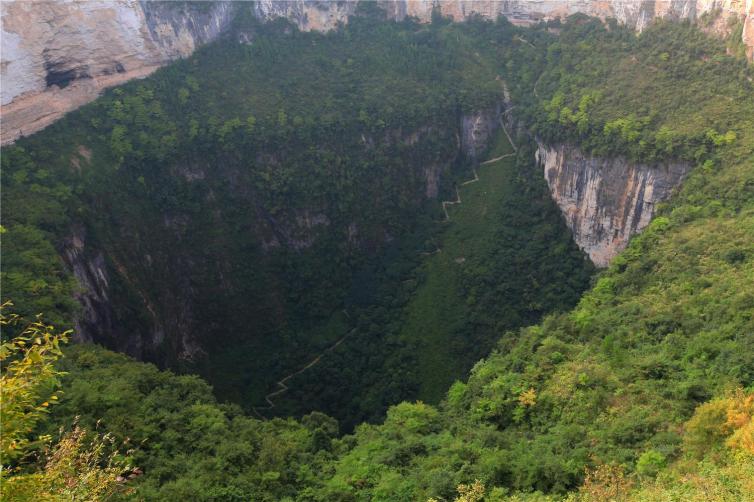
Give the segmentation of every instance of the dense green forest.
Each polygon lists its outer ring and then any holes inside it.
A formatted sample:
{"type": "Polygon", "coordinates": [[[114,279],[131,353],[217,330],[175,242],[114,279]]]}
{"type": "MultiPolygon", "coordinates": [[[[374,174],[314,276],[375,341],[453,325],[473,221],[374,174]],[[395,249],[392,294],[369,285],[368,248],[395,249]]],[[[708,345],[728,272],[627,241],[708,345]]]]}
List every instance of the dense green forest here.
{"type": "MultiPolygon", "coordinates": [[[[44,312],[55,326],[71,327],[77,305],[71,298],[80,291],[55,254],[63,254],[69,268],[82,270],[101,292],[79,324],[97,343],[179,371],[200,373],[212,383],[218,396],[265,415],[298,415],[315,410],[336,416],[346,430],[365,420],[380,419],[389,405],[418,396],[438,403],[448,386],[490,350],[501,331],[536,322],[544,313],[571,308],[588,285],[590,266],[569,238],[529,155],[519,161],[522,177],[511,175],[510,191],[494,203],[507,211],[499,221],[491,217],[462,238],[489,244],[476,261],[470,260],[454,284],[455,296],[474,296],[445,332],[444,357],[429,367],[421,356],[430,311],[415,313],[414,291],[426,281],[425,257],[459,226],[445,223],[438,199],[452,197],[454,184],[468,177],[475,162],[458,145],[463,117],[496,109],[503,98],[496,58],[467,57],[476,45],[474,34],[452,24],[385,23],[381,10],[368,3],[346,28],[327,34],[297,32],[284,21],[263,25],[240,14],[232,31],[224,38],[146,79],[117,88],[46,130],[4,150],[3,167],[7,238],[4,299],[12,299],[22,315],[44,312]],[[299,369],[341,339],[343,343],[311,373],[300,376],[272,410],[263,396],[277,389],[275,382],[299,369]],[[511,197],[527,194],[523,204],[511,197]]],[[[492,34],[503,42],[512,40],[513,27],[504,23],[492,34]]]]}
{"type": "MultiPolygon", "coordinates": [[[[57,257],[72,224],[85,224],[87,240],[102,249],[114,271],[124,262],[137,264],[112,288],[112,300],[129,306],[115,315],[126,331],[148,332],[150,305],[187,287],[202,293],[190,320],[218,347],[197,368],[170,360],[168,345],[146,357],[182,372],[202,371],[217,391],[197,376],[166,371],[92,345],[71,346],[59,361],[61,394],[34,434],[50,434],[73,423],[110,433],[140,472],[113,497],[153,500],[518,500],[751,500],[754,458],[754,72],[745,60],[691,25],[657,22],[641,34],[582,16],[523,30],[504,21],[449,24],[386,23],[371,9],[329,35],[301,34],[283,23],[261,26],[240,18],[232,36],[145,80],[119,88],[41,133],[3,150],[4,292],[23,316],[44,312],[51,323],[68,328],[76,310],[75,283],[57,257]],[[596,155],[620,155],[636,160],[684,159],[695,166],[682,188],[581,297],[593,271],[571,242],[533,159],[532,139],[575,144],[596,155]],[[501,101],[501,76],[516,107],[516,154],[482,167],[455,151],[459,117],[501,101]],[[274,225],[315,206],[341,234],[323,232],[305,252],[264,252],[274,225]],[[300,417],[259,420],[250,414],[276,381],[343,336],[349,336],[318,365],[290,382],[275,412],[300,417]],[[441,200],[454,200],[456,184],[463,203],[449,206],[447,223],[438,201],[420,199],[422,175],[406,166],[442,163],[441,200]],[[370,236],[350,250],[347,230],[353,222],[370,236]],[[203,263],[187,283],[171,271],[193,262],[203,263]],[[420,130],[432,125],[411,148],[401,144],[401,134],[420,130]],[[260,229],[248,222],[248,214],[263,215],[260,229]]],[[[482,160],[514,151],[501,134],[482,160]]],[[[181,316],[180,299],[162,302],[158,317],[181,316]]],[[[10,462],[22,472],[34,469],[34,457],[10,462]]]]}

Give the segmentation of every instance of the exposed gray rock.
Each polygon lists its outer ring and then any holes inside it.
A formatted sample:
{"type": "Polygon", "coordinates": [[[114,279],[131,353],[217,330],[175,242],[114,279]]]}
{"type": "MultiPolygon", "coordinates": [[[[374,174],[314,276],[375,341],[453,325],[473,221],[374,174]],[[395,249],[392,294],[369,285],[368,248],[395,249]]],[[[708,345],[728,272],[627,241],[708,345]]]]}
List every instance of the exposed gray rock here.
{"type": "Polygon", "coordinates": [[[628,243],[630,238],[647,226],[654,214],[656,204],[669,198],[674,189],[679,186],[690,169],[689,163],[669,162],[651,165],[633,163],[621,157],[613,158],[602,158],[586,155],[577,148],[566,145],[538,145],[537,158],[542,167],[553,198],[560,208],[577,244],[587,253],[596,266],[605,267],[628,243]]]}
{"type": "Polygon", "coordinates": [[[350,1],[304,0],[290,0],[286,1],[276,0],[261,0],[250,4],[256,17],[261,20],[268,21],[277,18],[285,18],[292,22],[302,31],[327,31],[335,28],[338,24],[347,22],[348,17],[355,12],[358,2],[350,1]]]}
{"type": "Polygon", "coordinates": [[[479,160],[479,156],[483,153],[490,139],[500,126],[501,110],[501,104],[494,108],[480,111],[463,117],[461,127],[461,147],[464,153],[470,158],[474,160],[479,160]]]}
{"type": "MultiPolygon", "coordinates": [[[[160,304],[175,306],[167,312],[160,311],[149,296],[133,283],[127,271],[111,255],[108,261],[100,251],[88,248],[86,230],[78,224],[72,228],[69,236],[63,243],[61,255],[81,286],[74,295],[81,305],[81,310],[75,322],[74,339],[78,341],[98,342],[135,357],[165,363],[194,360],[203,353],[187,328],[192,322],[191,309],[186,299],[191,295],[190,287],[183,288],[179,299],[170,298],[160,304]],[[117,315],[110,300],[114,280],[129,282],[140,298],[140,302],[148,318],[143,326],[135,322],[124,323],[117,315]],[[171,336],[167,336],[165,323],[171,326],[171,336]],[[116,277],[112,277],[109,271],[112,267],[116,277]],[[165,360],[166,353],[172,356],[165,360]],[[165,345],[169,346],[168,352],[165,345]]],[[[145,261],[150,262],[152,257],[145,255],[145,261]]]]}
{"type": "Polygon", "coordinates": [[[2,82],[2,144],[8,143],[44,128],[70,111],[94,99],[106,88],[137,78],[143,78],[170,61],[190,55],[197,47],[214,39],[228,28],[233,4],[226,2],[209,3],[175,2],[138,2],[134,0],[91,0],[84,2],[57,1],[45,2],[2,2],[2,60],[0,67],[2,82]]]}
{"type": "Polygon", "coordinates": [[[183,3],[140,0],[140,6],[144,14],[144,19],[151,39],[157,45],[167,61],[188,56],[198,47],[214,40],[226,30],[231,22],[234,5],[230,2],[204,2],[200,3],[190,2],[183,3]]]}
{"type": "MultiPolygon", "coordinates": [[[[250,9],[257,18],[265,21],[277,18],[287,18],[302,30],[327,31],[347,21],[357,8],[356,1],[294,0],[260,0],[256,2],[177,2],[122,0],[105,0],[33,2],[17,0],[2,2],[2,59],[0,63],[3,115],[0,141],[5,144],[42,129],[72,110],[94,99],[104,89],[137,78],[143,78],[169,61],[189,55],[199,46],[215,39],[226,30],[237,9],[250,9]]],[[[640,31],[654,18],[685,19],[695,20],[705,13],[720,13],[705,29],[726,36],[730,29],[729,18],[739,18],[745,21],[742,38],[754,58],[754,0],[379,0],[391,19],[400,20],[411,16],[428,23],[435,9],[459,22],[476,15],[493,19],[503,14],[516,24],[525,25],[569,15],[579,12],[603,18],[613,18],[640,31]]]]}

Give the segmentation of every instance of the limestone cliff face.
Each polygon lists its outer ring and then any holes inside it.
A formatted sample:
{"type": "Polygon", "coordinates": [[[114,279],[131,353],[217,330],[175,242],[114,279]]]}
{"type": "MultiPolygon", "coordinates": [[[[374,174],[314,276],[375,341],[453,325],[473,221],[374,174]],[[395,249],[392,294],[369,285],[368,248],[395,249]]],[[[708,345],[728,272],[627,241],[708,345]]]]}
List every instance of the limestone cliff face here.
{"type": "Polygon", "coordinates": [[[267,21],[277,18],[286,18],[297,26],[301,31],[328,31],[334,28],[340,23],[346,23],[349,16],[355,12],[358,2],[354,1],[301,0],[286,1],[280,0],[261,0],[250,4],[254,14],[260,20],[267,21]]]}
{"type": "MultiPolygon", "coordinates": [[[[296,0],[260,0],[256,2],[176,2],[121,0],[74,0],[40,1],[17,0],[2,2],[2,59],[0,63],[0,77],[2,81],[2,107],[1,142],[5,144],[44,128],[68,112],[92,100],[105,88],[147,75],[171,60],[189,55],[199,46],[216,38],[227,28],[236,9],[249,9],[260,20],[287,18],[301,29],[327,31],[346,21],[358,6],[356,1],[296,0]]],[[[722,35],[728,34],[730,17],[744,19],[743,41],[749,48],[749,55],[754,57],[754,0],[379,0],[380,5],[387,10],[389,18],[399,20],[409,15],[427,23],[435,9],[459,22],[475,15],[493,19],[503,14],[516,24],[529,24],[579,12],[604,18],[611,17],[640,31],[655,17],[696,20],[705,13],[714,13],[716,18],[706,29],[722,35]]]]}
{"type": "Polygon", "coordinates": [[[619,22],[641,31],[655,18],[680,19],[696,20],[704,14],[718,11],[722,20],[721,29],[731,16],[746,18],[750,26],[754,19],[752,0],[441,0],[389,0],[384,3],[393,17],[414,16],[423,21],[429,21],[433,9],[438,8],[443,15],[460,21],[474,15],[495,19],[499,14],[508,17],[513,23],[526,25],[559,17],[563,18],[576,13],[581,13],[605,19],[614,18],[619,22]]]}
{"type": "Polygon", "coordinates": [[[105,88],[148,75],[171,60],[189,55],[200,45],[212,40],[225,30],[229,22],[232,5],[228,3],[186,4],[154,2],[138,2],[134,0],[89,0],[83,1],[29,2],[28,1],[2,2],[2,62],[0,66],[2,83],[2,143],[7,143],[46,127],[66,113],[92,100],[105,88]]]}
{"type": "Polygon", "coordinates": [[[746,17],[744,23],[744,27],[742,35],[742,40],[747,48],[747,53],[750,59],[754,59],[754,0],[746,0],[746,4],[744,10],[744,14],[746,17]]]}
{"type": "MultiPolygon", "coordinates": [[[[88,242],[85,227],[75,224],[62,246],[62,257],[76,278],[80,287],[75,296],[81,305],[81,310],[75,322],[74,337],[76,341],[96,342],[132,356],[165,364],[172,364],[178,361],[192,361],[204,354],[195,337],[182,335],[189,333],[194,321],[189,300],[193,292],[188,277],[181,278],[181,288],[162,298],[159,305],[154,304],[148,293],[139,288],[128,271],[114,255],[106,256],[88,242]],[[116,312],[111,298],[115,274],[135,292],[137,306],[142,305],[146,316],[140,323],[128,325],[116,312]]],[[[143,257],[148,264],[153,259],[149,254],[143,257]]]]}
{"type": "Polygon", "coordinates": [[[698,21],[706,14],[711,19],[701,24],[704,30],[718,36],[724,37],[730,34],[732,19],[744,21],[742,41],[747,48],[747,56],[754,60],[754,0],[433,0],[389,0],[384,3],[393,18],[400,19],[406,16],[414,16],[425,22],[431,19],[432,10],[436,8],[445,16],[461,21],[475,15],[491,19],[504,14],[513,24],[526,25],[580,13],[605,19],[611,18],[640,32],[656,18],[698,21]]]}
{"type": "Polygon", "coordinates": [[[473,113],[462,117],[461,124],[461,147],[464,154],[468,157],[474,160],[479,160],[479,156],[483,153],[490,139],[500,126],[501,114],[502,108],[499,104],[497,107],[473,113]]]}
{"type": "MultiPolygon", "coordinates": [[[[694,21],[709,13],[714,20],[708,26],[709,31],[722,36],[728,35],[730,28],[728,21],[732,18],[741,19],[745,22],[742,39],[749,49],[749,56],[754,58],[754,0],[376,0],[386,10],[389,19],[400,20],[410,16],[417,18],[421,22],[430,22],[434,10],[456,21],[463,21],[473,16],[494,19],[501,15],[506,16],[514,24],[527,25],[580,13],[605,19],[610,17],[641,32],[655,18],[694,21]]],[[[258,18],[265,20],[281,17],[287,18],[303,30],[328,30],[347,21],[348,16],[355,12],[358,1],[294,0],[260,0],[254,4],[254,12],[258,18]]]]}
{"type": "Polygon", "coordinates": [[[542,167],[553,198],[560,208],[577,244],[588,254],[596,266],[604,267],[627,245],[630,238],[648,225],[654,213],[656,204],[669,198],[674,188],[678,187],[690,169],[689,164],[678,162],[649,165],[632,163],[623,158],[600,158],[587,155],[574,147],[566,145],[539,145],[536,157],[542,167]]]}

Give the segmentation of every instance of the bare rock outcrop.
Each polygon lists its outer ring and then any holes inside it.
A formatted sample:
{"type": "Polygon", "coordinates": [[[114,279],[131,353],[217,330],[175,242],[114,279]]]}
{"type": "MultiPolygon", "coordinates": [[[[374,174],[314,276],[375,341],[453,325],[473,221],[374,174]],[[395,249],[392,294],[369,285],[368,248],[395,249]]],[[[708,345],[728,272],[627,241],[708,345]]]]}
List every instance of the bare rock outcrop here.
{"type": "Polygon", "coordinates": [[[465,155],[474,160],[479,160],[479,156],[483,153],[489,143],[490,139],[500,126],[501,112],[501,107],[499,104],[497,107],[483,110],[463,116],[461,124],[461,147],[465,155]]]}
{"type": "Polygon", "coordinates": [[[274,0],[260,0],[251,4],[255,16],[260,20],[267,21],[277,18],[286,18],[294,24],[302,31],[328,31],[335,28],[340,23],[346,23],[348,19],[356,10],[358,2],[354,1],[299,0],[288,1],[274,0]]]}
{"type": "MultiPolygon", "coordinates": [[[[78,224],[73,226],[67,238],[62,241],[61,256],[80,286],[73,296],[82,306],[75,321],[74,340],[88,342],[94,341],[135,357],[169,365],[179,361],[193,361],[203,356],[204,352],[189,330],[194,322],[191,301],[193,293],[188,277],[178,276],[182,287],[174,289],[168,296],[155,300],[152,293],[143,287],[114,254],[106,255],[88,242],[86,228],[78,224]],[[119,281],[129,287],[135,301],[125,318],[114,308],[117,303],[112,301],[114,284],[119,281]],[[142,314],[134,313],[142,309],[142,314]]],[[[153,258],[148,253],[142,257],[145,263],[151,264],[153,258]]]]}
{"type": "Polygon", "coordinates": [[[70,111],[96,98],[103,89],[137,78],[143,78],[171,60],[189,55],[200,45],[212,40],[225,30],[230,20],[231,4],[222,2],[201,4],[162,2],[140,2],[134,0],[36,1],[2,2],[2,61],[0,65],[2,84],[2,144],[6,143],[44,128],[70,111]]]}
{"type": "Polygon", "coordinates": [[[651,165],[634,163],[622,157],[602,158],[589,155],[570,145],[539,145],[536,157],[543,169],[553,199],[559,207],[576,243],[587,253],[596,266],[605,267],[622,250],[626,247],[631,237],[647,226],[654,214],[656,204],[668,199],[675,188],[679,186],[690,169],[689,164],[681,162],[669,162],[651,165]]]}
{"type": "MultiPolygon", "coordinates": [[[[2,58],[0,62],[0,77],[2,81],[2,117],[0,141],[5,144],[42,129],[72,110],[96,98],[103,89],[137,78],[143,78],[170,61],[190,54],[201,45],[215,39],[226,30],[236,9],[249,9],[260,21],[287,18],[302,30],[327,31],[347,21],[357,8],[356,1],[296,0],[261,0],[254,2],[177,2],[122,0],[76,0],[38,1],[16,0],[2,2],[2,58]]],[[[754,0],[379,0],[391,19],[401,20],[410,15],[428,23],[434,10],[459,22],[476,15],[491,19],[504,15],[516,24],[525,25],[578,13],[613,19],[641,31],[655,18],[696,20],[706,13],[714,19],[704,28],[721,36],[729,34],[731,18],[744,20],[743,41],[747,46],[750,57],[754,57],[754,0]]]]}

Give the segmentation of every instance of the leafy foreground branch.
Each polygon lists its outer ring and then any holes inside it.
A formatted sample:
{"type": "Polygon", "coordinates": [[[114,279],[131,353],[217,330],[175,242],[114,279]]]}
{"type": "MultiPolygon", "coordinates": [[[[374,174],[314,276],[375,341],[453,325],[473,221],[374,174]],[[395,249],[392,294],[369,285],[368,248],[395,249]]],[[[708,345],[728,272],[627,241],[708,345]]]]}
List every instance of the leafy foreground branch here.
{"type": "MultiPolygon", "coordinates": [[[[34,433],[48,413],[50,406],[58,401],[61,372],[53,364],[62,356],[61,345],[68,341],[69,332],[56,333],[53,327],[38,320],[22,328],[20,335],[9,341],[3,341],[0,349],[2,404],[0,415],[2,430],[0,445],[0,495],[4,501],[92,501],[105,500],[117,492],[128,492],[122,485],[124,478],[120,475],[129,470],[127,460],[118,454],[114,438],[109,434],[101,435],[87,431],[74,423],[70,431],[61,430],[59,440],[53,443],[51,435],[34,433]]],[[[18,315],[1,313],[0,318],[4,331],[23,322],[18,315]]],[[[12,306],[9,302],[2,306],[4,310],[12,306]]]]}

